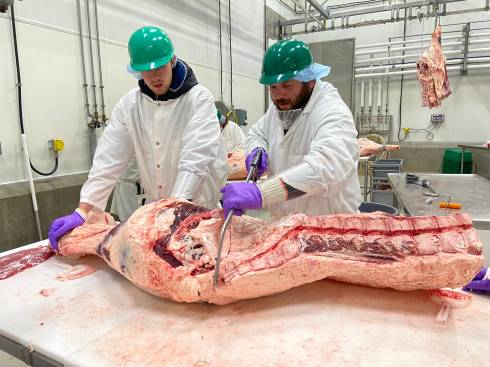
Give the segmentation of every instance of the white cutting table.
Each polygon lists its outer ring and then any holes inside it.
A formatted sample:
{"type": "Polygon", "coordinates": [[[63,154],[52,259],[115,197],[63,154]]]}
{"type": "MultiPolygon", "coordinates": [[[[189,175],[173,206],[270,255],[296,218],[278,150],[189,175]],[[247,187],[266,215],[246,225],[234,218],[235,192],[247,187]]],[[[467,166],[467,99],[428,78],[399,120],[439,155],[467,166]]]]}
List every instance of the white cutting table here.
{"type": "Polygon", "coordinates": [[[99,367],[130,366],[310,366],[490,366],[490,296],[475,295],[472,304],[467,308],[453,310],[448,323],[441,326],[434,321],[440,307],[429,299],[427,292],[403,292],[365,287],[323,280],[273,296],[222,306],[203,304],[181,304],[156,298],[138,289],[99,259],[92,257],[69,263],[83,263],[98,266],[96,272],[82,278],[63,282],[56,279],[56,275],[66,270],[58,262],[68,263],[64,258],[54,258],[0,282],[0,335],[67,366],[95,366],[99,367]],[[40,294],[42,289],[52,293],[47,297],[40,294]]]}

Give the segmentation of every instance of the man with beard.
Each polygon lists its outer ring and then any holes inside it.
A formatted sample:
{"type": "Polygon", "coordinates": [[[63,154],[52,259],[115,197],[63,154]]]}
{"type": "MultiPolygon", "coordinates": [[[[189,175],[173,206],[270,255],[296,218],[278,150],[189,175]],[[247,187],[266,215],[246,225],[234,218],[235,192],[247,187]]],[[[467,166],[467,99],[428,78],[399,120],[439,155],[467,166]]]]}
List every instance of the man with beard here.
{"type": "Polygon", "coordinates": [[[234,215],[241,215],[245,209],[268,208],[275,219],[297,211],[310,215],[357,212],[361,201],[360,188],[357,173],[359,147],[356,141],[357,134],[351,112],[342,100],[336,88],[319,79],[329,74],[330,67],[314,63],[310,50],[306,44],[298,40],[291,39],[280,41],[270,47],[264,56],[260,83],[270,85],[272,103],[265,114],[249,131],[246,142],[248,155],[246,159],[247,171],[258,151],[263,152],[259,167],[259,176],[267,171],[268,179],[261,183],[232,183],[222,188],[225,216],[233,209],[234,215]]]}

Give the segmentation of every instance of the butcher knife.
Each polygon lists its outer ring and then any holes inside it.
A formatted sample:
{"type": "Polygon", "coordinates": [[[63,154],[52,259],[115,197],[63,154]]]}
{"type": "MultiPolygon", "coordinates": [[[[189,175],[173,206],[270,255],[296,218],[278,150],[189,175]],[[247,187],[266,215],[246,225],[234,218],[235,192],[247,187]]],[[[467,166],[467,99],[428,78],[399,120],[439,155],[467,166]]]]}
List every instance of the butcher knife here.
{"type": "MultiPolygon", "coordinates": [[[[228,214],[221,229],[220,240],[218,247],[217,257],[215,262],[214,283],[214,287],[217,287],[218,283],[220,266],[222,254],[222,249],[224,242],[225,236],[227,229],[231,223],[233,215],[234,210],[232,209],[228,214]]],[[[248,174],[245,182],[250,182],[251,180],[255,183],[258,179],[258,165],[260,164],[262,156],[262,151],[263,150],[259,149],[253,160],[251,164],[250,170],[248,174]]]]}

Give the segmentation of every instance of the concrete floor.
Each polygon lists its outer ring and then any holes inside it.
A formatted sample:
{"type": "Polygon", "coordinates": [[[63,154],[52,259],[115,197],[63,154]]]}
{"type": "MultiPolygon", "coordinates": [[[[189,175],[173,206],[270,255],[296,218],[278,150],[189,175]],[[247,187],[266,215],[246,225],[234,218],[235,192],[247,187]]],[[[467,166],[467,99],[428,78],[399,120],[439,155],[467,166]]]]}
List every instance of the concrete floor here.
{"type": "Polygon", "coordinates": [[[28,365],[21,361],[4,352],[0,350],[0,366],[5,367],[28,367],[28,365]]]}

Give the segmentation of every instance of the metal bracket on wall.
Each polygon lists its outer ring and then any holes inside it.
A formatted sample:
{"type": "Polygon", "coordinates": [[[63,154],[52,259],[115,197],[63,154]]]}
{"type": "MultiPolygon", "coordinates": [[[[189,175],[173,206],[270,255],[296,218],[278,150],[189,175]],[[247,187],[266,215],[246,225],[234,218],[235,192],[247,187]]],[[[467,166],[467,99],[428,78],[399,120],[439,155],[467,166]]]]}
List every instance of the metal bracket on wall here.
{"type": "Polygon", "coordinates": [[[470,23],[467,23],[463,28],[463,62],[461,66],[461,69],[460,74],[465,76],[468,72],[468,54],[470,35],[470,23]]]}

